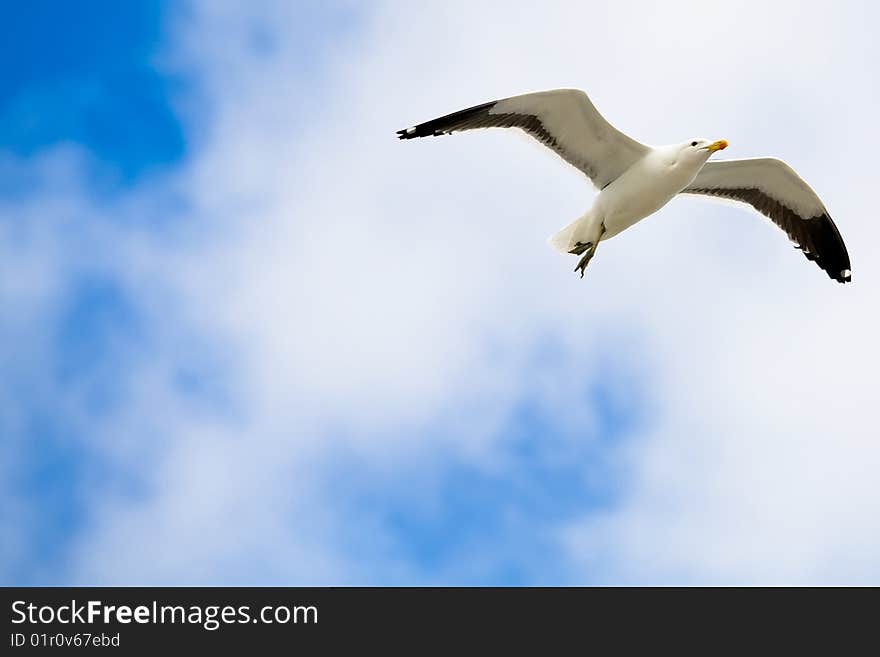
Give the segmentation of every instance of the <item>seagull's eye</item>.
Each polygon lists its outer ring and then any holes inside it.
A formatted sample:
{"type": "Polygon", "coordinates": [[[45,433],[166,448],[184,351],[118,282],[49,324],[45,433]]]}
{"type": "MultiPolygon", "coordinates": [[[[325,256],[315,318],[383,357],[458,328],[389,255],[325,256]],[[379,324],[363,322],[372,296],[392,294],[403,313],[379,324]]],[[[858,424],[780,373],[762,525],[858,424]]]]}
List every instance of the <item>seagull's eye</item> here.
{"type": "Polygon", "coordinates": [[[691,144],[692,148],[693,147],[697,146],[698,142],[697,141],[693,141],[691,144]]]}

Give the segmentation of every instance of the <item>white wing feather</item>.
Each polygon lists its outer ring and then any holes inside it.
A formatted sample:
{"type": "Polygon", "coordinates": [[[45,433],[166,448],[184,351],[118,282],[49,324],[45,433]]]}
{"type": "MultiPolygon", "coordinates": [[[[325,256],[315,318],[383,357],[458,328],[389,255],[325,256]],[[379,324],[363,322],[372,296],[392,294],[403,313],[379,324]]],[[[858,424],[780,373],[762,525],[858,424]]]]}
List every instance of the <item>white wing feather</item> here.
{"type": "Polygon", "coordinates": [[[571,89],[560,89],[526,94],[486,103],[441,117],[397,132],[401,139],[448,134],[465,130],[495,127],[520,128],[546,146],[552,149],[566,161],[586,174],[599,190],[608,185],[648,152],[649,148],[619,131],[604,119],[583,91],[571,89]]]}
{"type": "Polygon", "coordinates": [[[814,261],[832,278],[843,283],[851,280],[851,267],[846,247],[837,228],[820,199],[808,184],[787,163],[774,158],[751,158],[708,162],[683,193],[706,195],[748,204],[784,230],[795,245],[803,251],[808,259],[814,261]]]}

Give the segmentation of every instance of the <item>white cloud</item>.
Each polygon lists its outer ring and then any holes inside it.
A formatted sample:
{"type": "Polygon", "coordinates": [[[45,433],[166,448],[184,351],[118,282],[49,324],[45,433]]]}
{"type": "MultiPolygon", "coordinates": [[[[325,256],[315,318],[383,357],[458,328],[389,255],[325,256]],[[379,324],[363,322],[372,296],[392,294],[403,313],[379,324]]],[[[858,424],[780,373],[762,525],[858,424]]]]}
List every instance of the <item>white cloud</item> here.
{"type": "MultiPolygon", "coordinates": [[[[594,439],[599,423],[578,392],[602,375],[604,362],[645,378],[646,419],[614,456],[628,466],[618,503],[554,529],[576,580],[619,582],[862,582],[878,569],[880,499],[871,489],[880,454],[870,416],[877,400],[877,230],[866,189],[878,138],[871,125],[879,94],[868,64],[876,58],[860,8],[808,11],[794,5],[758,3],[719,9],[701,3],[572,8],[571,3],[520,6],[447,2],[431,6],[377,5],[366,30],[326,51],[330,72],[315,86],[300,81],[303,52],[290,37],[298,17],[283,2],[244,12],[202,2],[179,26],[179,47],[161,60],[197,73],[210,121],[184,105],[196,153],[182,170],[155,184],[182,192],[191,210],[181,233],[130,236],[116,266],[161,325],[155,354],[139,368],[131,404],[94,433],[109,448],[127,433],[115,456],[144,481],[143,494],[102,500],[74,558],[76,582],[421,582],[437,577],[405,562],[379,519],[360,518],[327,491],[348,484],[326,479],[334,458],[354,461],[378,480],[431,472],[453,458],[490,470],[504,463],[510,439],[501,428],[522,399],[538,398],[561,431],[547,440],[594,439]],[[409,123],[492,98],[556,85],[584,87],[615,124],[646,142],[659,143],[700,135],[728,137],[731,157],[773,153],[790,161],[825,198],[852,250],[854,284],[841,288],[788,246],[784,236],[743,211],[683,199],[600,249],[583,282],[543,241],[584,210],[591,196],[580,177],[530,143],[499,132],[400,144],[393,132],[409,123]],[[229,414],[194,411],[173,385],[176,362],[201,342],[222,353],[228,368],[218,384],[230,400],[229,414]],[[535,369],[536,355],[547,341],[560,347],[564,357],[535,369]],[[249,46],[253,29],[265,31],[274,51],[249,46]]],[[[152,187],[129,198],[126,213],[149,217],[152,187]]],[[[466,564],[448,580],[469,577],[466,564]]]]}

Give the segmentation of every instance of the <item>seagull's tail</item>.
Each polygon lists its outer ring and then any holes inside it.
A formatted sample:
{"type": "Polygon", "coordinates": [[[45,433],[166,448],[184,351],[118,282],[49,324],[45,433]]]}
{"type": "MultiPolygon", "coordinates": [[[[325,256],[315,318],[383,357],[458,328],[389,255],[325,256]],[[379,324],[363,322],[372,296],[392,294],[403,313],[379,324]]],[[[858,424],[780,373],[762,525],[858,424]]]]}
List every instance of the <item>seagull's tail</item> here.
{"type": "Polygon", "coordinates": [[[577,235],[588,227],[589,212],[566,226],[550,237],[548,241],[551,246],[558,252],[564,255],[569,254],[577,241],[577,235]]]}

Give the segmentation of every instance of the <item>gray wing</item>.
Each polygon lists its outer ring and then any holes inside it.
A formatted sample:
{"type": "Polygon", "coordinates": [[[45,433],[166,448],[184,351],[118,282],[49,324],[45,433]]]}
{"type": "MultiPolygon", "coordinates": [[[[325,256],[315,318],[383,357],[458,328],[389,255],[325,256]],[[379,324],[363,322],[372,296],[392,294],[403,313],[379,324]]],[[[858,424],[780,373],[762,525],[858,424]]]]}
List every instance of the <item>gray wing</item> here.
{"type": "Polygon", "coordinates": [[[708,162],[688,187],[681,193],[707,195],[746,203],[771,220],[786,232],[792,242],[833,279],[841,283],[851,281],[851,266],[846,247],[836,226],[819,198],[804,180],[786,163],[773,157],[708,162]]]}
{"type": "Polygon", "coordinates": [[[645,155],[650,149],[619,131],[604,119],[583,91],[571,89],[560,89],[516,96],[471,107],[397,132],[400,139],[442,135],[472,129],[497,127],[506,128],[519,128],[555,152],[589,177],[597,188],[602,189],[628,169],[633,163],[645,155]]]}

